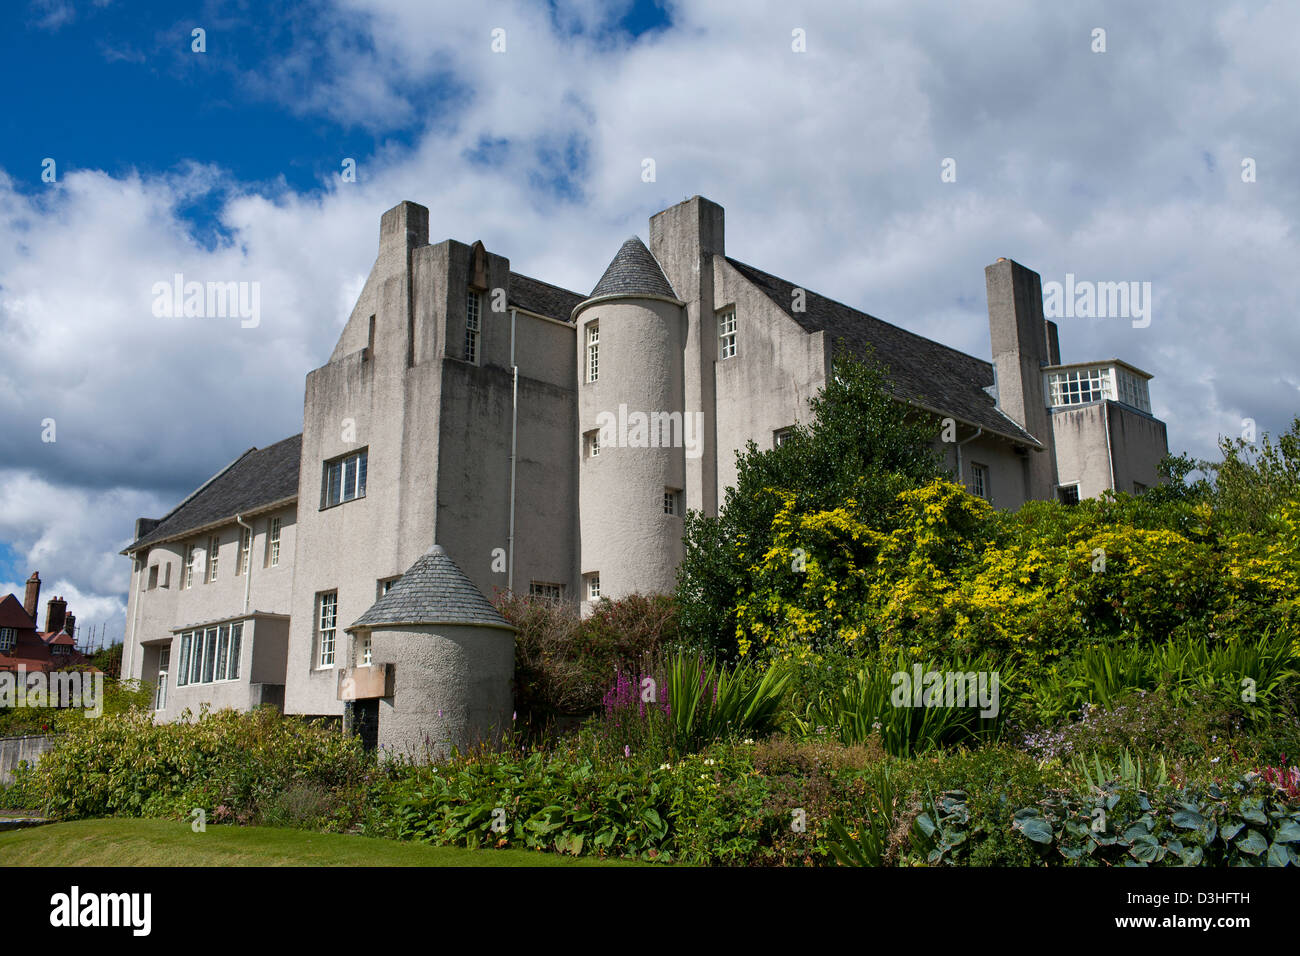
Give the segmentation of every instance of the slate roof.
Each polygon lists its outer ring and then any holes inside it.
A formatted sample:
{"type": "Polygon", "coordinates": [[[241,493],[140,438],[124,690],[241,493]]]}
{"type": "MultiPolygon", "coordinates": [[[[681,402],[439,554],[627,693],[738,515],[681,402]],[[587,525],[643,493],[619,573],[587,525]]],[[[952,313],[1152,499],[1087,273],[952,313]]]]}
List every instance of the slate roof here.
{"type": "Polygon", "coordinates": [[[373,605],[347,629],[392,625],[421,625],[444,624],[483,625],[515,630],[466,576],[439,545],[434,545],[373,605]]]}
{"type": "Polygon", "coordinates": [[[560,287],[516,273],[510,272],[509,304],[521,309],[565,322],[570,322],[573,310],[584,299],[582,295],[560,287]]]}
{"type": "Polygon", "coordinates": [[[155,527],[121,552],[127,554],[151,544],[179,536],[185,533],[273,503],[297,497],[302,437],[301,433],[264,448],[248,450],[197,490],[157,523],[155,527]]]}
{"type": "Polygon", "coordinates": [[[824,331],[831,338],[843,341],[851,350],[860,354],[870,345],[874,358],[885,367],[896,398],[914,403],[1027,445],[1041,446],[1035,438],[996,408],[995,399],[984,389],[994,384],[993,365],[805,289],[805,312],[793,311],[793,289],[801,287],[728,257],[726,261],[808,332],[824,331]]]}
{"type": "Polygon", "coordinates": [[[588,298],[616,295],[653,295],[677,299],[676,295],[659,264],[640,238],[633,236],[624,242],[588,298]]]}

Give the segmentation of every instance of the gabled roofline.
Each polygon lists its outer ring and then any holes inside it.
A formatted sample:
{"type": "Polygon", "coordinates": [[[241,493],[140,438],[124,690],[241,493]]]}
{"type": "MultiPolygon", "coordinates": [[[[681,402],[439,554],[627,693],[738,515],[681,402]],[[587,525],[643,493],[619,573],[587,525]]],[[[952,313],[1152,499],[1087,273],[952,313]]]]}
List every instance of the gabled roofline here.
{"type": "MultiPolygon", "coordinates": [[[[222,518],[156,539],[143,546],[137,547],[133,544],[118,553],[125,556],[130,556],[136,552],[159,545],[185,539],[195,535],[234,523],[235,512],[222,518]]],[[[238,514],[244,517],[254,517],[296,502],[298,497],[296,494],[255,508],[241,510],[238,514]]]]}

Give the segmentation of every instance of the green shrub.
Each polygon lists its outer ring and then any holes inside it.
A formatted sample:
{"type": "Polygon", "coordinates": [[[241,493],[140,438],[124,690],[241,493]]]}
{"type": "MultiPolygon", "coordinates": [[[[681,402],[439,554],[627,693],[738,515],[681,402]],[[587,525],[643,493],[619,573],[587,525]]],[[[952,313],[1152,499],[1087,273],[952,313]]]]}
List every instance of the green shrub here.
{"type": "Polygon", "coordinates": [[[365,811],[365,792],[375,774],[374,761],[363,752],[358,739],[295,717],[283,717],[270,708],[243,713],[228,711],[201,714],[197,719],[157,724],[150,713],[134,711],[69,724],[53,750],[40,759],[32,780],[45,811],[61,818],[74,818],[112,815],[186,817],[194,809],[203,809],[210,819],[255,822],[262,808],[271,807],[295,786],[315,786],[343,797],[327,826],[331,829],[346,829],[365,811]]]}

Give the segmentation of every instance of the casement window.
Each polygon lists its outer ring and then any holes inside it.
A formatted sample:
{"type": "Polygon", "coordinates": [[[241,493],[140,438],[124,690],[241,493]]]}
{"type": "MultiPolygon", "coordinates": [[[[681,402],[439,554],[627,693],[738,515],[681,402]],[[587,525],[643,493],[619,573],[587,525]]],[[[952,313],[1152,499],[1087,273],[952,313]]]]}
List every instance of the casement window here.
{"type": "Polygon", "coordinates": [[[1077,505],[1080,501],[1079,484],[1075,484],[1058,486],[1057,491],[1059,500],[1063,503],[1069,505],[1077,505]]]}
{"type": "Polygon", "coordinates": [[[176,670],[177,686],[183,686],[237,680],[240,674],[243,621],[180,633],[178,666],[176,670]]]}
{"type": "Polygon", "coordinates": [[[674,516],[680,516],[680,491],[676,489],[664,489],[663,498],[663,508],[664,514],[674,516]]]}
{"type": "Polygon", "coordinates": [[[466,329],[463,353],[463,359],[468,362],[478,364],[479,356],[479,342],[481,330],[481,317],[482,305],[480,293],[468,289],[466,305],[466,329]]]}
{"type": "Polygon", "coordinates": [[[150,567],[149,571],[147,589],[152,590],[158,588],[159,572],[159,565],[154,564],[150,567]]]}
{"type": "Polygon", "coordinates": [[[17,630],[14,628],[0,628],[0,652],[6,652],[12,650],[16,644],[17,630]]]}
{"type": "Polygon", "coordinates": [[[599,599],[601,595],[600,581],[599,572],[586,575],[586,589],[588,601],[595,601],[599,599]]]}
{"type": "Polygon", "coordinates": [[[160,650],[159,664],[154,706],[156,710],[162,710],[166,707],[167,690],[170,655],[170,647],[165,647],[160,650]]]}
{"type": "Polygon", "coordinates": [[[719,355],[721,359],[733,358],[737,353],[736,335],[737,327],[737,319],[735,310],[733,309],[719,315],[718,319],[719,335],[719,355]]]}
{"type": "Polygon", "coordinates": [[[988,470],[987,466],[977,463],[972,463],[971,468],[971,492],[976,496],[987,500],[989,498],[988,489],[989,485],[988,476],[988,470]]]}
{"type": "Polygon", "coordinates": [[[386,579],[382,579],[377,582],[377,599],[381,598],[387,594],[397,582],[400,578],[400,576],[386,579]]]}
{"type": "Polygon", "coordinates": [[[773,432],[773,447],[779,447],[791,438],[794,432],[793,427],[784,427],[773,432]]]}
{"type": "Polygon", "coordinates": [[[1147,380],[1120,365],[1110,364],[1085,367],[1076,367],[1048,373],[1047,382],[1049,400],[1051,407],[1067,407],[1105,400],[1117,401],[1148,414],[1151,410],[1147,380]]]}
{"type": "Polygon", "coordinates": [[[371,666],[373,662],[373,642],[372,635],[367,633],[362,642],[359,657],[361,666],[371,666]]]}
{"type": "Polygon", "coordinates": [[[330,507],[365,496],[366,489],[367,461],[368,449],[324,463],[324,468],[321,509],[330,507]]]}
{"type": "Polygon", "coordinates": [[[219,538],[215,535],[209,537],[208,541],[207,556],[207,583],[216,582],[218,571],[219,543],[219,538]]]}
{"type": "Polygon", "coordinates": [[[68,645],[62,644],[55,644],[50,647],[52,656],[65,656],[70,653],[71,649],[68,645]]]}
{"type": "Polygon", "coordinates": [[[278,566],[280,560],[281,546],[281,519],[278,517],[273,517],[270,522],[268,548],[269,546],[269,557],[268,564],[272,567],[278,566]]]}
{"type": "Polygon", "coordinates": [[[1135,481],[1133,482],[1134,488],[1134,495],[1140,496],[1148,490],[1148,485],[1135,481]]]}
{"type": "Polygon", "coordinates": [[[534,581],[530,582],[529,596],[558,602],[563,599],[563,585],[558,583],[534,581]]]}
{"type": "Polygon", "coordinates": [[[597,382],[599,374],[599,329],[598,322],[594,321],[586,326],[587,383],[597,382]]]}
{"type": "Polygon", "coordinates": [[[188,589],[193,586],[196,567],[196,546],[192,544],[186,546],[186,561],[184,573],[183,588],[188,589]]]}
{"type": "Polygon", "coordinates": [[[318,646],[317,667],[321,669],[334,667],[337,629],[337,591],[321,593],[318,597],[318,613],[317,617],[318,629],[317,642],[318,646]]]}
{"type": "Polygon", "coordinates": [[[236,574],[237,576],[247,574],[249,569],[249,561],[251,553],[252,533],[251,528],[241,528],[241,535],[240,548],[238,557],[236,574]]]}
{"type": "Polygon", "coordinates": [[[600,456],[600,443],[599,439],[600,435],[599,430],[593,430],[584,434],[584,444],[586,457],[590,459],[600,456]]]}

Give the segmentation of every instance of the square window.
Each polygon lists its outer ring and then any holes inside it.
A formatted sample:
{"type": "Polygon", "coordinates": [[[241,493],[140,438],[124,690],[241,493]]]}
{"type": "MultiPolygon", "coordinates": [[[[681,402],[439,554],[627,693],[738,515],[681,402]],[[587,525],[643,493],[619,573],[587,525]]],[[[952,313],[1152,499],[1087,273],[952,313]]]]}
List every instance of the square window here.
{"type": "Polygon", "coordinates": [[[1079,488],[1078,484],[1058,486],[1058,499],[1063,503],[1069,505],[1077,505],[1080,500],[1079,488]]]}
{"type": "Polygon", "coordinates": [[[368,449],[343,457],[325,462],[322,490],[322,509],[336,505],[365,496],[368,449]]]}
{"type": "Polygon", "coordinates": [[[776,430],[773,434],[773,447],[779,447],[791,438],[795,429],[791,426],[776,430]]]}
{"type": "Polygon", "coordinates": [[[720,354],[720,359],[727,359],[733,357],[737,354],[736,335],[737,327],[736,313],[734,309],[721,314],[718,320],[719,324],[720,354]]]}
{"type": "Polygon", "coordinates": [[[680,492],[676,489],[665,489],[663,496],[663,508],[664,514],[674,516],[680,516],[680,492]]]}

